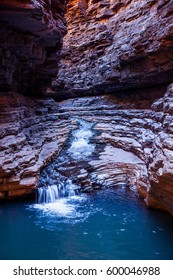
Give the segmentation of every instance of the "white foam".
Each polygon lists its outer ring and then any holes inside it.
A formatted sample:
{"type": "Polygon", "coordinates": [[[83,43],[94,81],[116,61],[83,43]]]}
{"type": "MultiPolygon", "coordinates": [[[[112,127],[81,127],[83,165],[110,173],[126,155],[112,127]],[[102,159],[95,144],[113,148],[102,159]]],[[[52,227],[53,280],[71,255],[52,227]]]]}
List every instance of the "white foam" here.
{"type": "Polygon", "coordinates": [[[86,140],[82,138],[78,139],[72,143],[71,148],[72,149],[80,149],[87,146],[88,144],[86,140]]]}
{"type": "Polygon", "coordinates": [[[51,214],[55,215],[55,214],[59,216],[67,216],[72,215],[72,214],[75,210],[75,205],[69,204],[67,203],[67,199],[63,198],[62,198],[53,203],[37,204],[36,204],[33,206],[34,208],[42,211],[43,213],[53,215],[51,214]]]}
{"type": "Polygon", "coordinates": [[[93,133],[89,130],[87,129],[79,129],[81,130],[77,130],[74,135],[75,137],[80,138],[87,138],[91,137],[93,133]]]}
{"type": "Polygon", "coordinates": [[[73,132],[73,141],[69,149],[68,150],[69,155],[75,159],[82,159],[91,155],[93,152],[95,148],[95,146],[94,145],[89,143],[90,138],[92,137],[93,133],[91,130],[92,124],[89,124],[83,121],[81,121],[80,124],[80,128],[73,132]]]}
{"type": "Polygon", "coordinates": [[[84,195],[80,196],[73,196],[69,198],[63,198],[59,199],[52,203],[49,203],[35,204],[29,207],[36,209],[40,211],[44,214],[47,215],[71,218],[75,218],[78,216],[80,216],[80,214],[77,210],[77,207],[80,206],[80,202],[84,200],[86,200],[86,196],[84,195]]]}

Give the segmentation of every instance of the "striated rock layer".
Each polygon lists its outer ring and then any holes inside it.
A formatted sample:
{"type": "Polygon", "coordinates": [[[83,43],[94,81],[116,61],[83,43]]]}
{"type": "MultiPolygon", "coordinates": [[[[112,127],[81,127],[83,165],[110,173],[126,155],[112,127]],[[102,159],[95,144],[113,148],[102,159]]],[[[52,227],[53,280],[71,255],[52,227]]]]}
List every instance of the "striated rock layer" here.
{"type": "Polygon", "coordinates": [[[128,96],[134,94],[134,88],[136,95],[154,100],[163,94],[165,90],[165,85],[169,85],[173,79],[173,4],[172,0],[148,0],[144,1],[130,0],[119,1],[115,0],[70,0],[68,6],[67,17],[68,29],[68,33],[64,39],[64,43],[59,73],[58,78],[54,85],[56,92],[63,92],[64,96],[74,95],[114,93],[121,97],[121,91],[127,91],[128,96]]]}
{"type": "Polygon", "coordinates": [[[5,93],[0,99],[1,103],[0,136],[0,147],[1,151],[0,164],[0,175],[1,179],[0,184],[0,197],[11,197],[31,193],[33,188],[35,188],[40,172],[41,167],[45,165],[52,157],[58,153],[68,136],[70,124],[65,116],[62,120],[56,115],[58,108],[53,100],[40,100],[34,101],[28,98],[22,96],[16,93],[8,93],[8,98],[5,93]]]}
{"type": "MultiPolygon", "coordinates": [[[[32,192],[35,188],[39,180],[41,170],[51,162],[71,144],[72,131],[78,127],[79,119],[92,123],[93,135],[90,140],[95,146],[92,156],[81,160],[74,159],[66,162],[65,158],[57,161],[57,167],[59,172],[68,177],[72,177],[82,188],[83,191],[89,191],[102,187],[115,186],[121,184],[126,184],[132,189],[138,192],[145,200],[148,206],[165,210],[173,214],[173,189],[172,184],[173,172],[173,168],[172,164],[173,160],[173,136],[172,124],[173,122],[172,106],[173,102],[173,84],[168,89],[164,97],[154,102],[151,109],[124,109],[122,105],[117,103],[117,100],[108,95],[97,97],[88,97],[72,99],[58,103],[51,99],[34,101],[28,98],[18,95],[17,99],[12,92],[8,99],[4,94],[1,104],[3,115],[1,122],[1,136],[0,144],[2,152],[0,172],[1,176],[0,189],[0,197],[12,197],[32,192]]],[[[53,176],[50,170],[48,176],[53,176]]]]}
{"type": "MultiPolygon", "coordinates": [[[[0,38],[1,42],[0,49],[0,102],[1,106],[0,119],[0,132],[2,140],[0,147],[1,152],[0,171],[0,189],[2,192],[0,196],[15,196],[30,192],[32,187],[35,187],[36,177],[39,173],[38,171],[45,162],[51,159],[51,156],[58,151],[62,143],[67,136],[66,129],[62,128],[55,137],[53,132],[55,128],[49,131],[49,135],[45,135],[42,140],[41,130],[45,134],[54,117],[50,115],[54,107],[54,102],[35,100],[34,96],[42,95],[47,91],[51,84],[52,78],[56,77],[63,37],[66,33],[66,22],[64,17],[66,10],[66,0],[51,0],[47,1],[41,0],[1,0],[0,5],[0,38]],[[20,95],[19,93],[25,94],[32,96],[32,100],[20,95]]],[[[60,120],[56,121],[60,124],[60,120]]]]}
{"type": "Polygon", "coordinates": [[[154,115],[159,115],[161,119],[162,129],[158,132],[153,144],[152,154],[150,155],[150,159],[148,169],[150,182],[151,186],[148,193],[147,198],[147,204],[155,208],[160,208],[169,211],[172,215],[173,213],[172,209],[173,205],[173,84],[169,86],[169,87],[164,97],[158,100],[153,104],[152,109],[155,112],[154,115]]]}
{"type": "Polygon", "coordinates": [[[52,0],[48,1],[36,0],[28,0],[24,1],[18,0],[1,0],[0,5],[0,39],[1,43],[0,50],[0,91],[15,91],[37,95],[46,91],[46,88],[50,86],[52,78],[56,77],[57,71],[57,62],[59,59],[59,53],[61,49],[63,36],[66,34],[66,29],[64,16],[66,9],[66,0],[52,0]]]}

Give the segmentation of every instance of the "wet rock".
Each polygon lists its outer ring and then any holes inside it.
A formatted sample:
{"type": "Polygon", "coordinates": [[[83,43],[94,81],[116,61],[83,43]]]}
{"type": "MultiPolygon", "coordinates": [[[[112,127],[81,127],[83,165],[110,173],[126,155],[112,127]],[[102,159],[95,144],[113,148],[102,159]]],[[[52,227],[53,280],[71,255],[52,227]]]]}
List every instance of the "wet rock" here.
{"type": "Polygon", "coordinates": [[[88,193],[93,192],[93,188],[91,187],[85,187],[87,188],[83,188],[82,191],[83,192],[88,193]]]}

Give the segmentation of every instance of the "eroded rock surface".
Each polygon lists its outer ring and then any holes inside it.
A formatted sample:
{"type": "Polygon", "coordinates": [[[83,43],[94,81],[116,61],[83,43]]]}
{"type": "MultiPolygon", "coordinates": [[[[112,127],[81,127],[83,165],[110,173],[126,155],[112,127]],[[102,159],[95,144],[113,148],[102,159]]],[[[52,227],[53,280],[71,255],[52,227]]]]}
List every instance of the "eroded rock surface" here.
{"type": "Polygon", "coordinates": [[[162,130],[158,133],[156,138],[153,144],[152,154],[150,156],[150,162],[148,170],[149,170],[149,176],[151,187],[147,196],[147,204],[155,208],[161,208],[173,213],[172,207],[173,203],[173,176],[172,178],[173,170],[173,84],[169,86],[169,87],[164,97],[158,100],[153,104],[152,108],[155,112],[155,114],[162,116],[161,122],[162,124],[162,130]]]}
{"type": "Polygon", "coordinates": [[[1,130],[0,141],[1,154],[0,163],[0,175],[1,179],[0,186],[0,196],[8,196],[10,197],[20,195],[24,193],[29,193],[35,188],[40,173],[40,169],[52,159],[61,149],[68,136],[70,127],[73,127],[73,123],[69,123],[68,117],[65,115],[62,120],[58,115],[58,105],[52,100],[40,100],[34,101],[15,93],[8,93],[8,98],[5,93],[1,98],[1,113],[0,126],[1,130]]]}
{"type": "Polygon", "coordinates": [[[1,197],[17,195],[35,188],[39,180],[41,170],[48,165],[50,179],[53,173],[48,164],[56,159],[56,166],[52,165],[54,170],[62,175],[73,179],[85,191],[122,184],[126,184],[144,198],[149,206],[165,210],[173,214],[172,201],[173,197],[172,178],[173,174],[172,157],[172,111],[173,85],[171,85],[163,98],[155,101],[151,109],[124,109],[111,96],[77,98],[57,103],[51,99],[34,101],[18,95],[17,103],[12,93],[8,100],[4,95],[4,100],[1,104],[3,111],[3,123],[5,119],[8,125],[1,123],[1,138],[0,142],[2,151],[1,164],[1,178],[0,191],[1,197]],[[91,153],[79,158],[73,156],[74,151],[83,145],[85,153],[85,140],[91,144],[91,153]],[[88,134],[83,131],[80,138],[80,134],[77,130],[81,121],[91,124],[90,128],[92,132],[88,134]]]}
{"type": "MultiPolygon", "coordinates": [[[[136,0],[115,1],[109,0],[100,1],[90,0],[70,0],[68,6],[67,18],[68,28],[68,34],[65,36],[59,73],[57,81],[54,85],[57,93],[61,91],[66,96],[73,95],[98,94],[111,93],[120,95],[122,91],[128,90],[127,96],[135,90],[141,89],[146,98],[150,95],[153,100],[160,97],[165,90],[165,85],[169,85],[172,81],[173,77],[173,4],[172,0],[161,0],[157,1],[153,0],[140,1],[136,0]],[[156,93],[156,86],[158,89],[156,93]]],[[[138,94],[140,96],[141,90],[138,94]]]]}
{"type": "Polygon", "coordinates": [[[4,0],[0,2],[0,39],[1,43],[0,50],[0,91],[15,91],[37,95],[46,91],[46,88],[50,86],[52,78],[56,77],[60,50],[61,50],[63,37],[66,33],[66,29],[64,16],[66,9],[66,0],[56,0],[44,1],[36,0],[28,1],[4,0]]]}

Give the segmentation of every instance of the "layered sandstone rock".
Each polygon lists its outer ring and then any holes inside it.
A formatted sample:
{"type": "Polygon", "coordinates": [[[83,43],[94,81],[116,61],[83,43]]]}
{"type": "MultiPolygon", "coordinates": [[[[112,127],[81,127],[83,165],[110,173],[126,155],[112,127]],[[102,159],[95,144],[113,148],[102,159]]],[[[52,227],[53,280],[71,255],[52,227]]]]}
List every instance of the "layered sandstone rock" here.
{"type": "MultiPolygon", "coordinates": [[[[0,121],[1,125],[1,158],[0,167],[1,185],[0,190],[2,191],[1,196],[16,196],[31,192],[32,187],[35,187],[36,179],[36,175],[44,162],[50,159],[53,154],[57,152],[64,138],[58,140],[54,137],[53,130],[46,136],[44,133],[51,122],[53,116],[47,117],[48,111],[51,111],[54,103],[47,101],[42,102],[28,99],[21,96],[16,91],[34,96],[44,93],[51,83],[52,78],[56,76],[57,72],[57,63],[62,45],[62,40],[66,30],[64,15],[66,10],[66,1],[53,0],[49,1],[11,1],[5,0],[0,2],[0,38],[1,42],[0,51],[0,58],[1,62],[0,69],[0,89],[1,117],[0,121]],[[30,139],[31,135],[35,135],[33,140],[30,139]],[[53,140],[51,144],[49,142],[50,138],[53,140]]],[[[66,136],[66,131],[62,129],[60,135],[66,136]]]]}
{"type": "Polygon", "coordinates": [[[169,87],[164,97],[158,100],[153,104],[152,108],[156,114],[163,118],[161,120],[162,125],[162,129],[157,135],[153,144],[152,154],[150,156],[150,162],[148,170],[149,172],[149,177],[151,185],[147,197],[147,204],[155,208],[159,208],[164,209],[169,212],[173,214],[173,84],[169,86],[169,87]]]}
{"type": "Polygon", "coordinates": [[[69,124],[68,116],[64,115],[62,119],[58,115],[58,105],[52,100],[32,100],[15,93],[8,93],[7,97],[6,93],[0,99],[1,103],[0,136],[0,147],[1,151],[0,162],[0,175],[1,179],[0,184],[0,197],[9,197],[18,196],[29,193],[35,188],[40,174],[40,169],[50,161],[60,151],[68,136],[69,128],[74,126],[70,122],[69,124]]]}
{"type": "Polygon", "coordinates": [[[148,206],[165,210],[173,214],[173,192],[172,183],[173,173],[172,158],[173,154],[172,129],[173,118],[172,120],[173,86],[170,84],[164,97],[154,102],[151,109],[124,109],[123,105],[116,100],[109,96],[90,98],[79,98],[66,101],[60,103],[61,112],[67,112],[74,117],[84,119],[87,121],[94,123],[94,131],[98,131],[92,141],[96,146],[96,154],[91,157],[93,158],[88,160],[88,165],[75,165],[72,169],[69,175],[75,177],[79,184],[86,190],[93,188],[115,186],[118,184],[126,184],[139,193],[145,200],[148,206]]]}
{"type": "MultiPolygon", "coordinates": [[[[11,93],[7,99],[6,94],[1,100],[2,115],[1,124],[1,164],[0,171],[1,175],[0,192],[1,197],[9,197],[18,196],[25,194],[34,190],[39,180],[41,170],[45,167],[57,157],[60,156],[56,161],[58,166],[53,165],[57,172],[76,181],[83,191],[90,191],[98,188],[114,186],[125,184],[137,192],[141,197],[146,198],[146,202],[149,206],[165,210],[173,214],[172,200],[173,198],[172,177],[173,179],[172,152],[172,120],[173,86],[171,85],[168,89],[164,97],[154,102],[151,109],[123,108],[123,104],[110,96],[88,97],[72,99],[58,103],[51,99],[34,101],[30,99],[11,93]],[[66,157],[67,150],[72,140],[72,131],[77,128],[80,120],[86,121],[92,124],[93,135],[90,140],[94,145],[94,150],[88,158],[83,158],[79,160],[66,157]]],[[[53,176],[54,172],[48,167],[49,177],[53,176]]]]}
{"type": "MultiPolygon", "coordinates": [[[[0,191],[1,197],[9,197],[18,196],[32,192],[37,185],[42,168],[52,161],[61,153],[63,160],[57,160],[57,170],[68,178],[71,177],[82,187],[83,191],[122,184],[126,184],[136,189],[143,184],[145,191],[149,184],[146,166],[147,157],[145,155],[142,144],[143,140],[142,135],[146,137],[147,145],[151,147],[154,134],[151,129],[159,124],[152,124],[151,111],[139,110],[134,109],[122,110],[122,103],[118,104],[111,96],[95,97],[79,99],[79,98],[57,103],[52,100],[32,100],[15,93],[8,93],[8,99],[5,93],[1,101],[1,109],[2,111],[0,144],[1,148],[1,178],[0,191]],[[94,135],[91,140],[95,146],[94,153],[88,159],[82,158],[82,160],[65,158],[66,148],[72,140],[71,132],[76,128],[80,120],[84,120],[92,124],[94,135]],[[146,121],[140,120],[145,116],[146,121]]],[[[50,177],[54,174],[53,170],[46,175],[50,177]]]]}
{"type": "MultiPolygon", "coordinates": [[[[54,84],[56,91],[61,91],[67,97],[71,94],[75,95],[112,93],[121,95],[121,91],[127,90],[127,95],[133,95],[135,89],[143,89],[142,94],[147,98],[155,99],[161,96],[165,90],[165,85],[169,85],[172,81],[173,77],[173,4],[172,0],[161,0],[157,1],[153,0],[141,1],[133,0],[118,1],[106,0],[102,1],[88,0],[70,0],[68,6],[67,17],[68,29],[68,33],[64,40],[60,69],[57,81],[54,84]],[[159,85],[159,90],[155,90],[159,85]]],[[[140,96],[141,90],[138,94],[140,96]]]]}
{"type": "Polygon", "coordinates": [[[0,50],[0,91],[16,91],[24,93],[26,92],[33,95],[37,95],[39,92],[43,93],[50,84],[52,79],[57,75],[57,63],[62,45],[62,39],[66,32],[66,29],[64,16],[66,9],[65,5],[67,1],[63,0],[39,1],[41,0],[23,1],[19,0],[15,1],[4,0],[0,2],[0,39],[1,43],[0,50]]]}
{"type": "Polygon", "coordinates": [[[1,152],[0,169],[0,197],[8,196],[10,197],[30,193],[35,187],[40,168],[57,152],[67,136],[66,129],[62,128],[55,137],[53,127],[46,136],[47,129],[55,117],[49,113],[54,109],[54,102],[50,100],[44,101],[35,100],[34,97],[44,93],[57,73],[57,63],[59,59],[59,53],[61,49],[63,36],[66,34],[66,24],[64,16],[66,9],[66,0],[60,0],[40,1],[41,0],[12,1],[4,0],[0,2],[0,38],[1,42],[0,51],[0,102],[1,106],[0,119],[0,127],[1,141],[0,148],[1,152]],[[32,95],[33,99],[25,98],[16,92],[32,95]]]}

